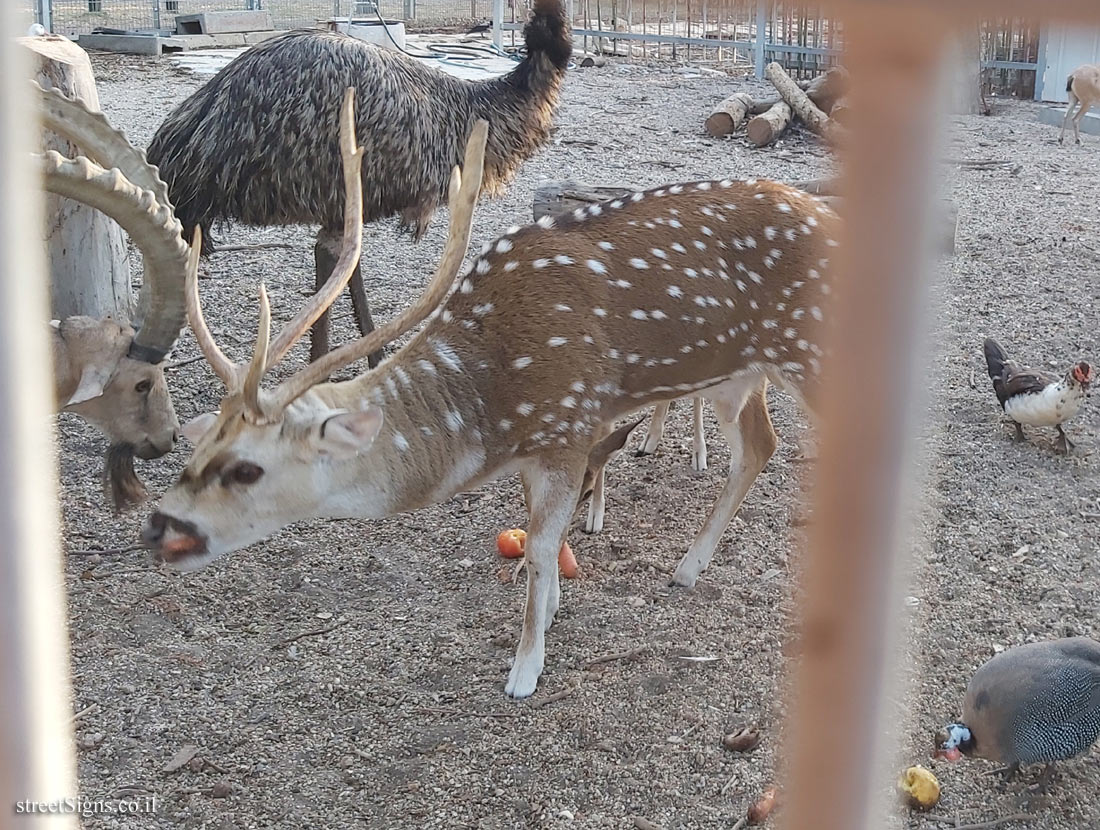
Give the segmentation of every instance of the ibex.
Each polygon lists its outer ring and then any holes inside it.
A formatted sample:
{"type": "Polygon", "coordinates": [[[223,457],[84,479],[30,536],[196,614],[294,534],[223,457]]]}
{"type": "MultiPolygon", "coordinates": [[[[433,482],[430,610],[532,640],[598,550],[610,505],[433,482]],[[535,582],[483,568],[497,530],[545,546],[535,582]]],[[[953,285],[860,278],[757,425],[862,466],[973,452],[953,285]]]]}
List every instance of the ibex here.
{"type": "Polygon", "coordinates": [[[102,114],[89,112],[83,104],[37,86],[44,126],[69,140],[87,154],[70,161],[53,150],[37,156],[46,190],[90,205],[111,216],[127,231],[145,260],[143,295],[144,320],[135,329],[124,322],[77,317],[53,322],[52,343],[56,406],[59,410],[77,413],[102,431],[112,443],[107,457],[108,486],[117,509],[142,499],[145,490],[133,472],[132,457],[156,458],[172,450],[180,427],[167,390],[162,362],[175,343],[186,319],[184,293],[188,250],[155,167],[117,131],[111,127],[102,114]]]}
{"type": "Polygon", "coordinates": [[[749,488],[778,445],[764,402],[769,380],[811,399],[824,351],[820,343],[839,219],[812,195],[766,181],[704,181],[662,187],[506,231],[459,274],[480,182],[486,125],[480,121],[470,135],[462,171],[451,172],[449,237],[441,260],[425,292],[394,320],[310,364],[271,390],[260,381],[346,282],[360,254],[358,164],[346,98],[342,131],[346,201],[343,251],[332,282],[271,342],[266,296],[261,289],[259,338],[251,364],[236,366],[219,351],[202,318],[194,272],[190,276],[187,309],[207,360],[229,388],[219,412],[201,416],[183,429],[198,442],[194,454],[142,531],[157,560],[181,569],[195,568],[299,520],[314,517],[378,518],[427,506],[505,474],[521,475],[529,517],[527,542],[528,584],[522,634],[505,689],[513,698],[532,695],[544,665],[544,638],[559,605],[558,554],[575,511],[591,453],[623,416],[670,399],[700,394],[713,404],[720,429],[731,445],[731,474],[697,538],[674,572],[675,585],[693,586],[749,488]],[[330,374],[431,318],[403,348],[378,367],[345,382],[324,382],[330,374]]]}
{"type": "Polygon", "coordinates": [[[1076,144],[1080,144],[1080,123],[1092,107],[1100,102],[1100,64],[1085,64],[1073,70],[1067,79],[1068,104],[1058,143],[1063,143],[1067,126],[1072,119],[1076,144]],[[1075,114],[1074,106],[1080,104],[1075,114]]]}

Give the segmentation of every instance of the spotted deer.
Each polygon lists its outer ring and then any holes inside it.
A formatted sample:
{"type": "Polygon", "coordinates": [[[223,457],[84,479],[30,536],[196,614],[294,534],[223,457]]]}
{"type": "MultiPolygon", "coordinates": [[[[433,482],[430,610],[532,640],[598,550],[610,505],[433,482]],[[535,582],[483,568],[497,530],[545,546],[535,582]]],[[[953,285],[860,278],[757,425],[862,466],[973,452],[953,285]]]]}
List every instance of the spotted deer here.
{"type": "Polygon", "coordinates": [[[261,379],[341,289],[360,253],[358,153],[345,127],[344,166],[346,195],[344,248],[331,282],[274,340],[269,340],[269,308],[261,289],[259,338],[249,366],[234,365],[218,349],[202,318],[194,272],[187,283],[190,320],[204,354],[229,389],[218,412],[202,415],[184,429],[197,446],[185,469],[146,523],[143,535],[159,561],[180,569],[195,568],[303,518],[379,518],[425,507],[509,473],[520,474],[528,512],[527,593],[521,638],[504,690],[517,699],[533,694],[544,665],[545,635],[560,604],[557,556],[584,486],[590,457],[621,417],[672,399],[700,395],[712,403],[719,427],[731,446],[731,475],[673,578],[675,585],[691,586],[707,565],[723,532],[778,443],[766,409],[765,390],[770,381],[810,399],[820,370],[832,247],[839,230],[836,215],[809,194],[768,181],[706,181],[662,187],[505,231],[460,273],[479,187],[486,126],[480,122],[469,139],[463,167],[451,173],[449,240],[427,289],[409,308],[379,329],[324,356],[270,389],[261,379]],[[363,357],[426,320],[426,324],[391,358],[349,381],[326,382],[330,373],[363,357]]]}
{"type": "MultiPolygon", "coordinates": [[[[607,446],[589,458],[589,486],[583,492],[584,497],[590,497],[589,507],[584,531],[591,534],[600,533],[603,529],[606,510],[605,492],[606,480],[605,466],[608,460],[624,448],[613,441],[614,446],[607,446]]],[[[696,396],[693,400],[693,420],[694,428],[691,464],[694,470],[701,472],[707,470],[707,451],[703,423],[703,397],[696,396]]],[[[662,439],[671,403],[667,401],[655,406],[646,435],[635,455],[644,456],[655,453],[662,439]]],[[[628,435],[638,426],[639,421],[631,425],[628,435]]]]}

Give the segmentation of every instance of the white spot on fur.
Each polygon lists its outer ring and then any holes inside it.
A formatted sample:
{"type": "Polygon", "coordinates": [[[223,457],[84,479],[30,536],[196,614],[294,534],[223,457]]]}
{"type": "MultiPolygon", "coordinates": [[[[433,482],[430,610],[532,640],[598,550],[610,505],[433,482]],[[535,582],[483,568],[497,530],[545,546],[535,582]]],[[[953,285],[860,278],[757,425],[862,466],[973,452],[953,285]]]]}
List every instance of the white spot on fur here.
{"type": "Polygon", "coordinates": [[[430,361],[422,359],[417,361],[417,365],[425,372],[433,376],[437,374],[437,369],[430,361]]]}
{"type": "Polygon", "coordinates": [[[562,337],[558,336],[555,336],[548,339],[547,344],[551,347],[559,347],[566,344],[568,342],[567,338],[562,337]]]}
{"type": "Polygon", "coordinates": [[[569,265],[574,264],[574,260],[570,257],[563,254],[559,254],[554,257],[555,262],[560,265],[569,265]]]}
{"type": "Polygon", "coordinates": [[[409,442],[401,432],[395,432],[393,436],[393,442],[395,447],[401,452],[406,452],[409,448],[409,442]]]}
{"type": "Polygon", "coordinates": [[[481,317],[485,316],[493,311],[494,307],[492,303],[476,304],[472,309],[472,313],[476,316],[481,317]]]}
{"type": "Polygon", "coordinates": [[[596,244],[603,250],[608,251],[614,250],[615,248],[614,244],[608,241],[601,241],[596,244]]]}
{"type": "Polygon", "coordinates": [[[504,272],[512,272],[518,267],[519,263],[516,261],[507,261],[503,267],[504,272]]]}
{"type": "Polygon", "coordinates": [[[648,261],[636,257],[629,260],[629,264],[634,268],[640,270],[649,269],[648,261]]]}
{"type": "Polygon", "coordinates": [[[550,260],[545,258],[539,258],[532,261],[532,266],[536,269],[542,269],[546,267],[550,264],[550,260]]]}
{"type": "Polygon", "coordinates": [[[542,228],[547,229],[552,229],[555,225],[555,220],[553,216],[548,215],[539,218],[536,224],[542,228]]]}
{"type": "Polygon", "coordinates": [[[497,242],[496,251],[498,254],[502,254],[512,250],[513,244],[509,239],[502,239],[497,242]]]}
{"type": "Polygon", "coordinates": [[[519,403],[516,409],[517,413],[523,416],[530,416],[534,410],[534,404],[529,402],[519,403]]]}
{"type": "Polygon", "coordinates": [[[565,408],[570,409],[575,408],[576,404],[576,400],[574,396],[571,395],[564,398],[560,401],[560,405],[565,408]]]}
{"type": "Polygon", "coordinates": [[[463,294],[468,294],[472,292],[473,288],[472,282],[468,279],[464,279],[460,285],[459,291],[463,294]]]}
{"type": "Polygon", "coordinates": [[[593,310],[593,314],[598,317],[606,317],[608,313],[605,308],[599,307],[594,307],[593,310]]]}
{"type": "Polygon", "coordinates": [[[452,432],[456,432],[460,431],[464,424],[464,420],[461,413],[456,410],[448,410],[444,415],[444,422],[447,428],[452,432]]]}
{"type": "Polygon", "coordinates": [[[530,366],[533,362],[533,358],[529,356],[522,356],[513,360],[512,363],[513,368],[518,369],[522,369],[530,366]]]}

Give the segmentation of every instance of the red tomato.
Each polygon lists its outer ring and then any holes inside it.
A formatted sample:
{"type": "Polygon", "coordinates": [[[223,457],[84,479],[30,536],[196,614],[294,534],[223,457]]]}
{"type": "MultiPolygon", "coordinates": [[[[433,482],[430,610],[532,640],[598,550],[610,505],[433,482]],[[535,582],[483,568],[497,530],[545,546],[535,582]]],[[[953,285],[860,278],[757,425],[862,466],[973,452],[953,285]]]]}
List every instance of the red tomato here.
{"type": "Polygon", "coordinates": [[[509,559],[515,559],[523,556],[525,547],[526,533],[523,529],[515,528],[503,531],[497,536],[497,545],[500,555],[509,559]]]}

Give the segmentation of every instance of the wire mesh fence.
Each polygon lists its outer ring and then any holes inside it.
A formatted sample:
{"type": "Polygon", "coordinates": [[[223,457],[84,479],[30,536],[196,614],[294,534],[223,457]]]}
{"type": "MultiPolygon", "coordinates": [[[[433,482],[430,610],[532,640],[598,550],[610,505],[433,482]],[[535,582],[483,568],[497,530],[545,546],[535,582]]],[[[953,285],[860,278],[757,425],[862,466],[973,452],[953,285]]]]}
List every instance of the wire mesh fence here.
{"type": "MultiPolygon", "coordinates": [[[[843,27],[816,5],[752,0],[567,0],[568,13],[581,50],[623,57],[716,65],[726,69],[752,65],[758,32],[765,38],[764,60],[779,60],[796,78],[816,75],[839,61],[844,44],[843,27]]],[[[174,30],[177,15],[223,10],[260,9],[270,12],[276,30],[313,26],[335,17],[371,18],[377,15],[404,21],[410,30],[462,27],[491,19],[493,0],[18,0],[25,11],[26,21],[41,20],[39,3],[48,9],[52,31],[72,37],[97,30],[174,30]]],[[[981,51],[987,68],[983,80],[987,91],[1023,97],[1032,96],[1040,53],[1040,27],[1035,21],[1005,17],[986,20],[981,27],[981,51]]],[[[529,5],[525,0],[504,0],[503,14],[507,46],[519,45],[529,5]]]]}

